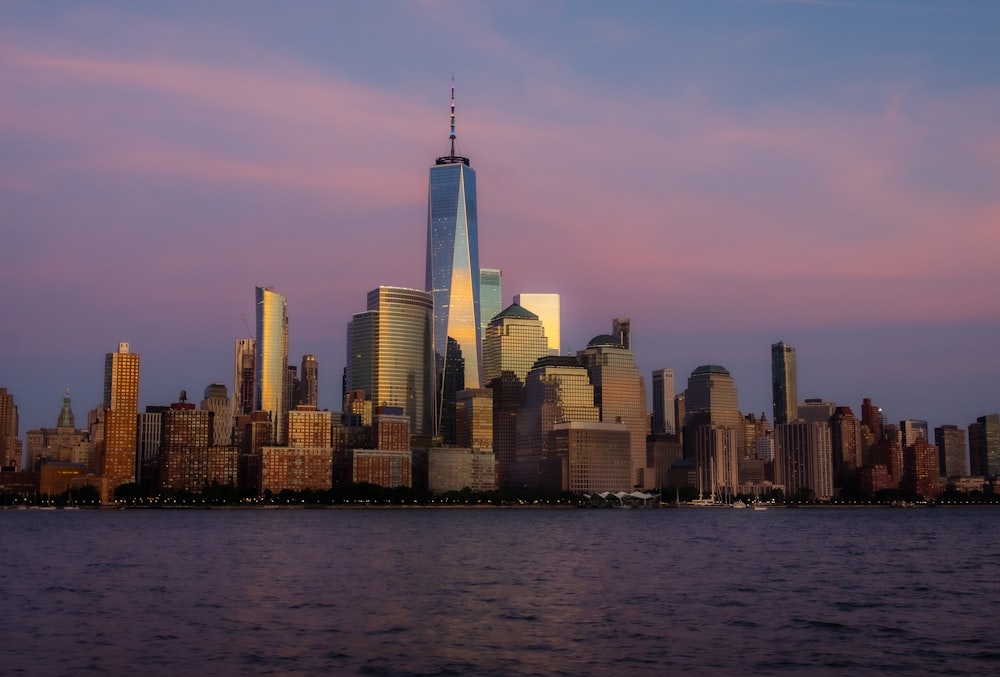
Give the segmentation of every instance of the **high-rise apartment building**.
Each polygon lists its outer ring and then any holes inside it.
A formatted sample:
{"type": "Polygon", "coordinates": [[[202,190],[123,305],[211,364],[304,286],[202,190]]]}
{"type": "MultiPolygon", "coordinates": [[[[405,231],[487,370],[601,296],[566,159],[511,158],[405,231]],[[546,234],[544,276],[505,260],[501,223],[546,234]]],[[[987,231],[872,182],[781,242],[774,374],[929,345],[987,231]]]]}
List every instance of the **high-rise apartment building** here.
{"type": "Polygon", "coordinates": [[[941,491],[938,452],[937,448],[929,443],[925,436],[918,436],[913,443],[905,446],[903,450],[903,467],[902,488],[917,494],[927,500],[936,500],[941,491]]]}
{"type": "Polygon", "coordinates": [[[198,410],[193,403],[188,403],[185,391],[181,391],[179,401],[174,403],[162,413],[162,429],[159,476],[161,489],[200,492],[209,480],[208,471],[208,459],[212,436],[211,428],[212,416],[211,410],[205,408],[198,410]]]}
{"type": "Polygon", "coordinates": [[[943,425],[934,429],[934,442],[939,451],[939,472],[942,477],[963,477],[969,475],[968,455],[966,444],[966,432],[954,425],[943,425]]]}
{"type": "Polygon", "coordinates": [[[254,411],[255,393],[254,379],[255,369],[255,341],[251,338],[245,338],[235,341],[235,359],[232,404],[232,421],[238,416],[247,415],[254,411]]]}
{"type": "Polygon", "coordinates": [[[782,341],[771,345],[772,387],[773,421],[775,425],[790,423],[797,419],[798,414],[796,357],[794,347],[782,341]]]}
{"type": "Polygon", "coordinates": [[[128,343],[121,341],[116,352],[106,354],[103,407],[104,414],[103,442],[99,447],[95,465],[97,474],[103,477],[102,502],[110,502],[113,498],[115,489],[120,485],[136,481],[137,427],[140,355],[132,352],[128,343]]]}
{"type": "Polygon", "coordinates": [[[828,423],[830,419],[834,414],[838,405],[834,402],[826,401],[821,398],[806,398],[805,401],[799,404],[797,410],[797,418],[807,422],[824,423],[828,423]]]}
{"type": "Polygon", "coordinates": [[[367,293],[367,312],[355,314],[348,326],[347,354],[347,392],[363,391],[365,400],[376,406],[399,407],[410,420],[410,433],[417,435],[434,435],[434,364],[432,339],[433,307],[432,296],[428,292],[397,287],[381,286],[367,293]]]}
{"type": "Polygon", "coordinates": [[[284,432],[281,428],[282,414],[289,408],[285,396],[285,387],[287,376],[288,344],[288,319],[286,298],[269,287],[256,287],[256,317],[255,368],[254,383],[255,389],[254,410],[267,412],[273,424],[274,437],[273,442],[284,442],[284,432]]]}
{"type": "Polygon", "coordinates": [[[480,272],[480,302],[481,308],[480,317],[481,343],[485,336],[486,328],[494,317],[503,309],[502,282],[502,273],[500,269],[482,268],[480,272]]]}
{"type": "Polygon", "coordinates": [[[522,293],[514,296],[514,302],[538,316],[544,327],[550,355],[561,355],[561,330],[560,325],[561,321],[560,298],[559,294],[551,293],[522,293]]]}
{"type": "Polygon", "coordinates": [[[885,426],[885,417],[881,408],[873,404],[870,398],[864,398],[862,404],[861,410],[862,414],[862,423],[867,426],[871,433],[874,441],[876,443],[882,440],[885,426]]]}
{"type": "Polygon", "coordinates": [[[845,486],[847,475],[863,465],[863,444],[862,423],[854,414],[850,407],[837,407],[829,420],[831,432],[832,458],[835,486],[845,486]]]}
{"type": "Polygon", "coordinates": [[[672,369],[663,368],[652,371],[652,379],[653,425],[652,433],[659,434],[677,435],[677,422],[675,418],[675,390],[674,373],[672,369]]]}
{"type": "Polygon", "coordinates": [[[809,492],[817,500],[827,500],[833,496],[832,459],[832,449],[829,423],[798,421],[793,423],[775,426],[775,484],[784,485],[786,496],[793,499],[803,497],[809,492]]]}
{"type": "Polygon", "coordinates": [[[450,149],[449,155],[438,157],[429,174],[426,268],[426,290],[432,294],[434,315],[433,338],[437,364],[437,387],[442,409],[450,408],[453,417],[455,392],[463,388],[479,388],[481,383],[481,318],[476,177],[468,158],[455,155],[455,104],[453,83],[452,87],[450,149]],[[451,375],[446,372],[459,368],[462,373],[451,375]]]}
{"type": "Polygon", "coordinates": [[[579,360],[587,369],[595,394],[595,402],[600,410],[600,421],[608,423],[623,423],[630,432],[630,454],[632,466],[632,487],[653,488],[655,484],[655,474],[652,461],[647,456],[647,438],[649,422],[644,379],[636,366],[633,352],[623,344],[622,340],[629,342],[628,321],[620,318],[614,321],[617,336],[600,335],[592,339],[586,348],[578,353],[579,360]]]}

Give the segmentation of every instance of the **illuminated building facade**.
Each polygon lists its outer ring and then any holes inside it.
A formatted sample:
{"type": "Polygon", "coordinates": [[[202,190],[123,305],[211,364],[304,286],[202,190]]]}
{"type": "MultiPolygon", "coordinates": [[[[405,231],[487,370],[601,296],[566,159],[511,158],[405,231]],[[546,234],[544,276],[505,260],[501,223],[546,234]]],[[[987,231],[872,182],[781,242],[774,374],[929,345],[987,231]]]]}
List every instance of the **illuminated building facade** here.
{"type": "Polygon", "coordinates": [[[914,442],[904,447],[903,452],[903,477],[902,488],[917,494],[927,500],[935,500],[941,492],[939,469],[938,449],[922,436],[918,436],[914,442]]]}
{"type": "Polygon", "coordinates": [[[554,456],[562,461],[562,484],[554,489],[582,493],[596,493],[606,491],[632,491],[633,476],[630,446],[630,433],[626,426],[620,423],[568,421],[555,424],[551,432],[554,456]]]}
{"type": "Polygon", "coordinates": [[[136,482],[137,430],[138,399],[140,355],[130,351],[129,343],[121,342],[116,352],[107,354],[105,359],[103,444],[99,445],[95,465],[97,474],[103,477],[102,502],[110,502],[118,485],[136,482]]]}
{"type": "Polygon", "coordinates": [[[816,500],[827,500],[833,496],[833,477],[832,449],[829,423],[799,421],[792,423],[775,426],[775,484],[785,485],[785,494],[789,499],[803,496],[809,491],[816,500]]]}
{"type": "Polygon", "coordinates": [[[213,383],[205,388],[204,397],[198,407],[212,414],[211,421],[212,435],[210,441],[211,446],[225,446],[232,443],[232,430],[231,405],[226,386],[221,383],[213,383]]]}
{"type": "Polygon", "coordinates": [[[260,449],[260,480],[261,492],[270,491],[276,494],[283,490],[302,491],[307,489],[320,490],[329,490],[332,486],[332,449],[328,447],[302,447],[271,446],[260,449]]]}
{"type": "Polygon", "coordinates": [[[369,408],[366,426],[371,424],[371,406],[399,407],[410,420],[411,434],[430,435],[434,433],[434,364],[432,339],[433,303],[431,295],[422,291],[397,287],[381,286],[367,293],[367,312],[354,315],[348,326],[347,349],[347,391],[352,394],[349,412],[354,412],[354,405],[359,399],[357,393],[363,392],[369,408]]]}
{"type": "Polygon", "coordinates": [[[334,477],[337,484],[350,483],[369,483],[389,488],[399,486],[412,487],[412,453],[408,450],[349,449],[334,454],[334,477]]]}
{"type": "Polygon", "coordinates": [[[493,392],[486,388],[479,389],[464,389],[457,394],[456,413],[456,429],[457,445],[461,447],[489,451],[493,451],[493,392]]]}
{"type": "Polygon", "coordinates": [[[305,354],[302,359],[299,376],[299,386],[298,393],[296,405],[318,406],[318,363],[314,354],[305,354]]]}
{"type": "Polygon", "coordinates": [[[463,388],[479,388],[481,384],[481,318],[476,177],[467,157],[455,155],[455,104],[453,83],[452,87],[450,153],[437,159],[429,174],[426,267],[425,289],[433,296],[433,337],[439,410],[437,427],[447,441],[453,437],[455,394],[463,388]]]}
{"type": "Polygon", "coordinates": [[[561,330],[560,325],[561,321],[560,298],[559,294],[551,293],[522,293],[514,296],[514,302],[538,316],[543,325],[548,346],[548,355],[561,355],[561,330]]]}
{"type": "Polygon", "coordinates": [[[495,475],[494,455],[488,450],[448,447],[436,447],[427,450],[428,491],[434,494],[438,494],[450,491],[460,491],[466,487],[477,492],[492,491],[496,488],[495,475]]]}
{"type": "Polygon", "coordinates": [[[273,424],[273,442],[284,442],[284,431],[281,427],[283,413],[288,407],[285,397],[285,384],[287,376],[288,342],[288,319],[286,298],[269,287],[256,287],[256,329],[254,385],[255,389],[254,410],[267,412],[273,424]]]}

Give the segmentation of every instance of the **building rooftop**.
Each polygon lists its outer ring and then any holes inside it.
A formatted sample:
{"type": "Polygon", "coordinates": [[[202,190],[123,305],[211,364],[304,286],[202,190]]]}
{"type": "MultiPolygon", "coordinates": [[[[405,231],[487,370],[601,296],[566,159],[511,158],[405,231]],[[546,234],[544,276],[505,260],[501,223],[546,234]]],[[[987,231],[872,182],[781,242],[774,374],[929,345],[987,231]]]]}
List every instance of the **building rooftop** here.
{"type": "Polygon", "coordinates": [[[703,365],[696,368],[692,373],[692,375],[705,374],[711,374],[730,375],[729,371],[723,367],[718,365],[703,365]]]}

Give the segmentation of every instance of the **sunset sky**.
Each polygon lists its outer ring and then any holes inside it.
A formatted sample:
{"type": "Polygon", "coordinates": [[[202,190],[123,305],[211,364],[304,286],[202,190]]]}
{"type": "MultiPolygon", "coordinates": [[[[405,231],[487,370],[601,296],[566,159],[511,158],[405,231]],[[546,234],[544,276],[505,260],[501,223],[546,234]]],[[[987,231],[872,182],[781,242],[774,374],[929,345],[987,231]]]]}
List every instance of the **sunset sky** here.
{"type": "Polygon", "coordinates": [[[320,406],[339,411],[346,324],[378,284],[423,288],[428,167],[447,150],[449,80],[456,78],[458,149],[477,171],[481,265],[502,269],[505,304],[519,292],[557,292],[563,297],[563,348],[575,353],[619,316],[629,316],[641,372],[671,366],[681,391],[695,366],[714,362],[733,372],[743,411],[770,414],[770,344],[783,339],[798,348],[799,397],[822,397],[859,410],[862,397],[872,397],[893,422],[912,417],[962,426],[1000,407],[1000,4],[993,0],[681,0],[657,2],[47,2],[0,0],[0,382],[20,405],[21,430],[55,426],[64,389],[70,387],[78,427],[102,397],[104,355],[125,340],[142,356],[140,405],[171,403],[184,388],[196,402],[213,380],[232,386],[233,342],[253,331],[255,285],[270,285],[288,298],[291,364],[313,352],[320,364],[320,406]]]}

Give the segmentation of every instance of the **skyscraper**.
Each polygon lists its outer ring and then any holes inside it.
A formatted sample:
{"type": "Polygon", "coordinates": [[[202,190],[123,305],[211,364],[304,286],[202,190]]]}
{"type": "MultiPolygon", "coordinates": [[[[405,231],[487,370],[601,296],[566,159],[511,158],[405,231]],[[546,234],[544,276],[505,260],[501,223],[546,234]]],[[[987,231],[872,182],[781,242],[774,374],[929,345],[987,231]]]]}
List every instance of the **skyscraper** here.
{"type": "Polygon", "coordinates": [[[480,387],[481,379],[481,320],[476,179],[468,158],[455,155],[455,110],[454,87],[452,83],[450,149],[449,155],[438,157],[429,174],[426,268],[426,290],[433,295],[433,337],[437,371],[437,384],[442,409],[448,409],[453,421],[456,389],[480,387]],[[446,373],[450,369],[461,369],[463,373],[453,375],[446,373]]]}
{"type": "Polygon", "coordinates": [[[561,355],[560,312],[560,294],[548,293],[522,293],[514,296],[514,302],[537,315],[545,329],[550,355],[561,355]]]}
{"type": "Polygon", "coordinates": [[[212,383],[204,389],[204,397],[198,406],[202,410],[206,410],[212,413],[211,424],[211,437],[208,444],[212,446],[224,446],[232,444],[232,422],[229,396],[225,385],[220,383],[212,383]]]}
{"type": "Polygon", "coordinates": [[[774,432],[776,441],[775,450],[775,483],[785,485],[785,493],[787,497],[800,499],[810,496],[820,500],[828,500],[833,494],[833,467],[831,438],[829,423],[799,421],[788,424],[776,425],[774,432]]]}
{"type": "Polygon", "coordinates": [[[977,418],[976,422],[968,427],[969,439],[970,473],[974,475],[993,476],[1000,475],[1000,414],[991,414],[977,418]]]}
{"type": "Polygon", "coordinates": [[[966,445],[966,432],[954,425],[943,425],[934,429],[935,445],[939,451],[939,472],[942,477],[956,477],[969,475],[968,456],[966,445]]]}
{"type": "Polygon", "coordinates": [[[288,319],[286,298],[269,287],[256,287],[256,319],[255,368],[254,383],[255,387],[254,410],[268,412],[273,426],[274,442],[283,442],[284,432],[281,428],[284,412],[289,408],[285,399],[285,383],[287,376],[288,338],[288,319]]]}
{"type": "Polygon", "coordinates": [[[433,309],[431,294],[423,291],[381,285],[367,294],[367,312],[355,314],[348,326],[347,351],[347,391],[364,391],[365,398],[377,406],[399,407],[410,420],[410,433],[417,435],[432,435],[434,431],[434,404],[432,335],[433,309]]]}
{"type": "Polygon", "coordinates": [[[621,342],[628,341],[628,321],[619,318],[614,321],[616,336],[600,335],[592,339],[586,348],[578,353],[578,358],[587,369],[595,395],[595,403],[600,409],[600,421],[607,423],[620,423],[625,425],[630,435],[631,486],[641,488],[653,488],[655,484],[653,465],[647,454],[646,441],[649,425],[644,379],[636,366],[633,352],[621,342]]]}
{"type": "Polygon", "coordinates": [[[232,420],[235,420],[237,416],[246,415],[254,411],[255,391],[254,381],[255,363],[255,341],[251,338],[238,339],[235,344],[234,376],[232,402],[232,420]]]}
{"type": "Polygon", "coordinates": [[[481,342],[484,340],[486,329],[493,317],[503,309],[502,280],[502,273],[500,269],[482,268],[480,272],[480,301],[481,307],[480,326],[481,342]]]}
{"type": "Polygon", "coordinates": [[[798,403],[797,396],[797,379],[795,349],[782,341],[771,345],[773,422],[775,425],[786,424],[796,420],[798,403]]]}
{"type": "Polygon", "coordinates": [[[652,376],[653,410],[653,433],[677,435],[677,426],[675,416],[675,389],[674,374],[672,369],[662,368],[653,371],[652,376]]]}
{"type": "Polygon", "coordinates": [[[318,363],[314,354],[305,354],[302,359],[300,373],[300,377],[299,400],[296,404],[312,406],[318,406],[318,363]]]}
{"type": "Polygon", "coordinates": [[[103,477],[102,502],[110,502],[113,498],[115,489],[120,485],[136,481],[137,428],[138,417],[139,355],[131,352],[128,342],[120,342],[116,352],[106,354],[103,408],[105,412],[103,443],[99,448],[96,471],[103,477]]]}

